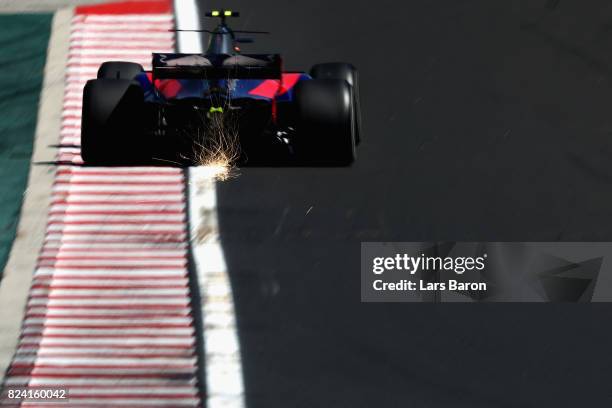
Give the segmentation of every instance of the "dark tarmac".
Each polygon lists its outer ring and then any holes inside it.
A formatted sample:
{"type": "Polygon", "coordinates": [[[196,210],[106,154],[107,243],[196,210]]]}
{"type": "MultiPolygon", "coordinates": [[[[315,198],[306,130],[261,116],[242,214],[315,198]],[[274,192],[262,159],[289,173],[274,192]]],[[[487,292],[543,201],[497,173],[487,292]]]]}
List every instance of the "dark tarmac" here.
{"type": "Polygon", "coordinates": [[[221,236],[234,289],[249,407],[471,407],[604,407],[612,404],[609,380],[612,376],[612,304],[368,304],[360,302],[360,241],[612,241],[612,5],[605,1],[534,0],[497,2],[488,0],[336,1],[263,1],[203,2],[208,8],[228,6],[243,13],[234,28],[273,31],[246,51],[282,51],[288,69],[306,69],[321,61],[350,61],[360,69],[364,139],[352,168],[243,168],[239,178],[218,185],[221,236]]]}

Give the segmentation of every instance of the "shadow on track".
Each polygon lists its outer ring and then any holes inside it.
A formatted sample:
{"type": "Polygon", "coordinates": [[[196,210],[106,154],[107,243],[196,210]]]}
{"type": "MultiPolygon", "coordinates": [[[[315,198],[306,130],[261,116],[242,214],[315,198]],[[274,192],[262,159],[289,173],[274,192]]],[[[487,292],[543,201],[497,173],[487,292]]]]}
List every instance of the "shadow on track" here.
{"type": "Polygon", "coordinates": [[[473,240],[478,241],[545,241],[612,240],[612,200],[610,154],[612,150],[612,79],[609,68],[612,64],[612,10],[601,0],[588,3],[537,1],[431,1],[393,2],[338,1],[284,2],[265,0],[256,5],[241,0],[231,5],[242,12],[241,25],[273,31],[272,37],[260,40],[257,51],[282,51],[288,69],[306,69],[314,63],[331,60],[350,61],[360,68],[364,137],[355,166],[344,169],[241,169],[241,177],[218,185],[221,237],[234,286],[249,407],[323,406],[342,407],[402,406],[431,407],[601,406],[611,402],[604,379],[612,375],[608,346],[612,340],[612,330],[603,325],[612,311],[610,305],[456,305],[360,304],[359,258],[361,241],[473,240]]]}

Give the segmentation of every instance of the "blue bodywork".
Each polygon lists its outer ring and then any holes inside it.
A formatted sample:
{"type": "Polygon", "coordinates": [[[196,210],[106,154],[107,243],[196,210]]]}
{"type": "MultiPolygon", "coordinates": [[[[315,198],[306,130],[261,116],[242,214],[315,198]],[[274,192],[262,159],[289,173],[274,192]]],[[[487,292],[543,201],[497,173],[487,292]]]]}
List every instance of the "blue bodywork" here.
{"type": "Polygon", "coordinates": [[[151,73],[142,73],[135,78],[140,84],[144,91],[146,101],[159,103],[190,98],[208,98],[214,92],[217,97],[226,94],[225,98],[232,99],[246,98],[270,101],[274,99],[278,102],[291,102],[294,86],[299,81],[312,79],[309,75],[302,73],[293,73],[283,74],[283,87],[279,88],[280,80],[264,79],[228,79],[211,81],[199,79],[170,79],[156,80],[154,85],[151,80],[151,73]],[[219,94],[219,90],[224,91],[219,94]]]}

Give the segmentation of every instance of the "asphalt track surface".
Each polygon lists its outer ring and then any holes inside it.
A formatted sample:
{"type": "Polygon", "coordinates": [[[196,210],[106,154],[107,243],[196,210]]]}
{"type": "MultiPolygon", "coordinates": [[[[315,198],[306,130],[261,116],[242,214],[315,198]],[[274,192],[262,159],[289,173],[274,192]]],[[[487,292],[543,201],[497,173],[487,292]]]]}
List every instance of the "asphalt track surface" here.
{"type": "MultiPolygon", "coordinates": [[[[249,407],[602,407],[612,402],[608,380],[612,375],[611,305],[554,305],[492,304],[486,305],[360,304],[359,255],[361,241],[471,240],[478,241],[545,241],[612,240],[612,166],[612,29],[612,7],[605,1],[544,0],[495,2],[489,0],[333,1],[292,2],[264,0],[258,2],[234,1],[229,5],[244,14],[235,27],[271,31],[252,51],[282,51],[289,69],[305,69],[317,62],[346,60],[360,68],[365,137],[355,166],[345,169],[305,168],[246,168],[238,179],[218,185],[220,231],[235,294],[249,407]]],[[[205,2],[207,8],[229,3],[205,2]]]]}

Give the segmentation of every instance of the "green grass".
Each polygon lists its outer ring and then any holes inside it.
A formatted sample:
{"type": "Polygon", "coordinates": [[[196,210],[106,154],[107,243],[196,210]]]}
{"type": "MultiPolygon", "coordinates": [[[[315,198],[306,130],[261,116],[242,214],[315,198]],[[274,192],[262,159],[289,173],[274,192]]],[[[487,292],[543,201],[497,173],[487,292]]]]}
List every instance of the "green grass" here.
{"type": "Polygon", "coordinates": [[[43,79],[47,48],[53,14],[0,14],[0,198],[0,277],[6,263],[16,231],[24,192],[26,188],[37,118],[39,98],[43,79]]]}

